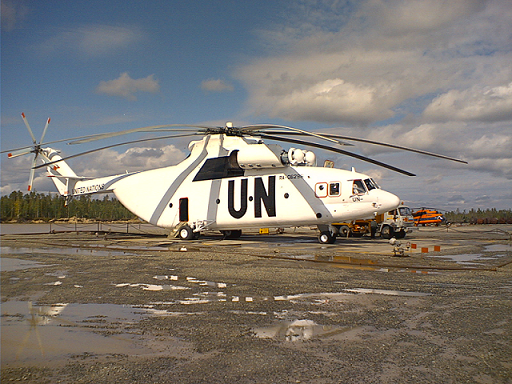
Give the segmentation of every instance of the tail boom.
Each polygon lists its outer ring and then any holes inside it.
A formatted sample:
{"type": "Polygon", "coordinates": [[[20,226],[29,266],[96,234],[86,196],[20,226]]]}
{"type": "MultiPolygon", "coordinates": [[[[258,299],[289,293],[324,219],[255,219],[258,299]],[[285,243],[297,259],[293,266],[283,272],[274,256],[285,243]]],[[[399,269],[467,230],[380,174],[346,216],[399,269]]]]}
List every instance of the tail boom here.
{"type": "Polygon", "coordinates": [[[108,193],[113,192],[113,184],[120,179],[130,175],[131,174],[124,174],[98,178],[91,178],[78,176],[64,160],[60,161],[61,157],[58,151],[50,148],[47,148],[42,151],[42,158],[44,162],[53,163],[47,166],[47,176],[51,178],[57,188],[60,195],[68,197],[85,195],[99,193],[108,193]]]}

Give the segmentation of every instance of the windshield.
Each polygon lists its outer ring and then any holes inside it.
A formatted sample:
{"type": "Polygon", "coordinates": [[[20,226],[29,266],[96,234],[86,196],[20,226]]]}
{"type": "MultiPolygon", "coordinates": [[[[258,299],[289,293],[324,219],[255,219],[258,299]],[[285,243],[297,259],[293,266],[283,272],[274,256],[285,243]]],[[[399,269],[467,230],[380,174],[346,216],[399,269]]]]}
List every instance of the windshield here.
{"type": "Polygon", "coordinates": [[[358,194],[362,194],[366,193],[366,190],[365,185],[362,180],[354,180],[353,183],[353,193],[354,195],[358,194]]]}
{"type": "Polygon", "coordinates": [[[401,216],[412,216],[412,212],[409,207],[399,207],[399,211],[401,216]]]}
{"type": "Polygon", "coordinates": [[[368,190],[369,191],[373,189],[378,189],[379,187],[375,181],[373,179],[369,178],[370,179],[365,179],[364,182],[368,190]]]}

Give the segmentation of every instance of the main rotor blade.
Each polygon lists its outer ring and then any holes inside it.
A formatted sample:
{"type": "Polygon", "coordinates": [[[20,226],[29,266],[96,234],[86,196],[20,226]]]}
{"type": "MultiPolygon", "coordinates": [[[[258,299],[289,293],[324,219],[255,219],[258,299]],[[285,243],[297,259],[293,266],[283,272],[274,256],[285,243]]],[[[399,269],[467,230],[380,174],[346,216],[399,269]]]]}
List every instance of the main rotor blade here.
{"type": "Polygon", "coordinates": [[[31,137],[34,144],[37,144],[36,138],[35,137],[30,126],[26,117],[24,113],[21,114],[21,115],[24,122],[29,132],[31,137]]]}
{"type": "MultiPolygon", "coordinates": [[[[321,135],[328,137],[340,138],[341,139],[359,142],[376,145],[397,149],[408,151],[425,155],[444,159],[462,163],[467,164],[469,163],[463,160],[447,156],[426,151],[408,147],[402,146],[381,142],[373,141],[371,140],[342,135],[325,133],[321,133],[321,135]]],[[[299,133],[290,132],[282,131],[272,132],[276,134],[293,135],[299,135],[299,133]]],[[[347,145],[352,145],[351,143],[347,145]]]]}
{"type": "Polygon", "coordinates": [[[417,176],[412,173],[378,161],[367,157],[343,150],[321,144],[283,137],[264,134],[258,134],[258,136],[272,140],[280,141],[298,144],[314,147],[322,149],[329,151],[338,153],[352,157],[383,167],[408,176],[417,176]]]}
{"type": "MultiPolygon", "coordinates": [[[[316,137],[324,140],[332,142],[336,144],[343,145],[352,146],[352,144],[342,142],[338,140],[334,140],[330,137],[322,133],[316,133],[307,131],[292,127],[280,125],[264,124],[259,125],[252,125],[240,128],[245,129],[253,130],[257,133],[259,129],[286,129],[291,131],[295,134],[299,134],[303,135],[316,137]]],[[[274,132],[263,132],[269,134],[274,134],[274,132]]],[[[288,133],[283,133],[286,134],[288,133]]]]}
{"type": "Polygon", "coordinates": [[[82,140],[78,140],[67,143],[72,145],[76,144],[80,144],[98,140],[103,139],[119,136],[132,133],[158,130],[159,128],[176,127],[202,128],[203,129],[209,127],[197,126],[199,125],[176,124],[168,124],[166,125],[158,125],[132,129],[121,131],[102,134],[99,134],[94,137],[86,138],[82,140]]]}
{"type": "Polygon", "coordinates": [[[150,141],[165,139],[170,138],[174,138],[185,137],[200,134],[198,133],[187,133],[189,134],[173,135],[165,136],[153,138],[140,139],[131,141],[124,142],[102,147],[72,155],[65,157],[55,161],[45,163],[41,165],[33,167],[37,169],[47,166],[63,161],[81,156],[92,153],[97,152],[102,150],[124,145],[150,141]]]}
{"type": "Polygon", "coordinates": [[[377,145],[398,149],[417,153],[433,157],[436,157],[461,163],[468,164],[468,162],[463,160],[443,155],[421,150],[408,147],[395,145],[393,144],[378,142],[370,140],[340,135],[334,134],[322,134],[328,137],[335,137],[346,140],[350,140],[360,142],[377,145]]]}

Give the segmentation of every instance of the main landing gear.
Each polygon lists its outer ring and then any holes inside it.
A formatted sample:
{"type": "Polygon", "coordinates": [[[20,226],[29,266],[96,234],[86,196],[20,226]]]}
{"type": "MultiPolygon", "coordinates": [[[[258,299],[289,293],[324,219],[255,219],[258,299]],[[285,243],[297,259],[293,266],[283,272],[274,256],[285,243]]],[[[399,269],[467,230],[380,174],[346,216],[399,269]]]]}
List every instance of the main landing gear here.
{"type": "Polygon", "coordinates": [[[318,236],[318,241],[322,244],[332,244],[335,242],[336,238],[336,231],[329,226],[325,225],[320,226],[319,224],[318,228],[320,232],[318,236]]]}

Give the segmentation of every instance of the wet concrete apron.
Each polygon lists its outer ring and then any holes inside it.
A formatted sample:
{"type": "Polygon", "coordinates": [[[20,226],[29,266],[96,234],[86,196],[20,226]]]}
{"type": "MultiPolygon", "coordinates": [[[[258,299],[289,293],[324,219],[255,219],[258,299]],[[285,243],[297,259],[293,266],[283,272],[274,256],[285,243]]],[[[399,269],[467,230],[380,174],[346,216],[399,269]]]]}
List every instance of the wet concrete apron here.
{"type": "Polygon", "coordinates": [[[509,227],[490,232],[488,228],[453,231],[425,230],[406,239],[422,248],[441,244],[441,251],[425,254],[411,250],[408,257],[392,257],[392,248],[386,240],[340,239],[333,246],[320,246],[309,232],[265,237],[254,235],[238,241],[228,241],[212,235],[195,242],[173,242],[164,237],[88,234],[17,235],[2,236],[2,382],[145,383],[398,383],[464,382],[509,383],[512,370],[511,351],[512,277],[509,227]]]}

